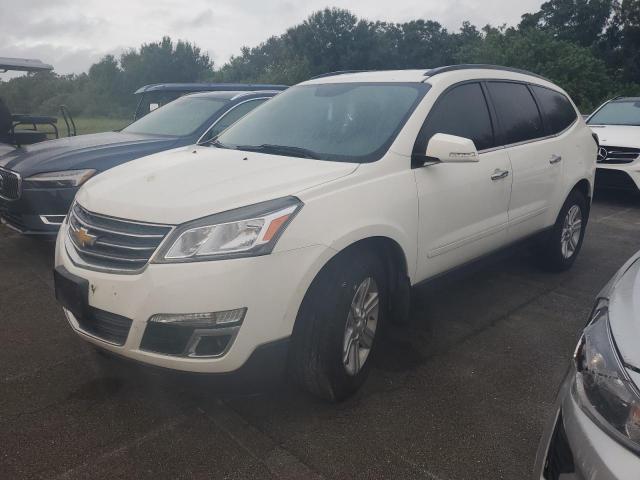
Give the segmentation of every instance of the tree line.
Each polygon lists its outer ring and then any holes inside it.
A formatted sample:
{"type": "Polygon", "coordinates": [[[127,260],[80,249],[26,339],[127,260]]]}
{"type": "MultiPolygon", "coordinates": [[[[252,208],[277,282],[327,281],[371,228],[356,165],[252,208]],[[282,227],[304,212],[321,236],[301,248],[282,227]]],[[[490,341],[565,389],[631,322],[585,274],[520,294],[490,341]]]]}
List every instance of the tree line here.
{"type": "Polygon", "coordinates": [[[159,82],[219,81],[226,82],[260,82],[294,84],[319,74],[339,70],[426,68],[459,63],[487,63],[522,68],[546,76],[567,90],[583,112],[589,112],[606,98],[618,95],[640,95],[640,0],[550,0],[542,4],[539,11],[523,15],[519,24],[514,26],[486,26],[479,28],[465,21],[457,31],[449,31],[436,21],[419,19],[401,23],[374,21],[359,18],[347,10],[328,8],[314,13],[301,23],[253,48],[245,47],[217,70],[208,55],[192,43],[181,41],[175,43],[168,37],[122,54],[118,59],[110,55],[93,65],[86,74],[61,76],[51,73],[41,73],[13,79],[0,85],[0,95],[13,110],[49,113],[62,103],[68,105],[74,114],[118,116],[129,116],[136,105],[131,92],[145,84],[159,82]]]}
{"type": "Polygon", "coordinates": [[[142,45],[139,49],[132,49],[125,52],[117,59],[112,55],[107,55],[90,67],[88,73],[65,75],[59,75],[52,72],[41,72],[11,79],[0,84],[0,96],[12,112],[20,112],[56,114],[60,104],[66,105],[73,115],[102,116],[121,118],[130,117],[135,109],[136,101],[132,93],[141,86],[152,83],[205,81],[213,76],[213,61],[194,44],[183,41],[173,42],[170,37],[164,37],[161,41],[142,45]]]}

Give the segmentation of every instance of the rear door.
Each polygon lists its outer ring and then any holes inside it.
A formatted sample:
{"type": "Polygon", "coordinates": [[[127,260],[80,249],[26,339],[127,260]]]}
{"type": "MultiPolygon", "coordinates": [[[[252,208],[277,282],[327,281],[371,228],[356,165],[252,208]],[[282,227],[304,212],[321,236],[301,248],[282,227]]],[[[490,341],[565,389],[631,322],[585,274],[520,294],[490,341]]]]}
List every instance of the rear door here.
{"type": "Polygon", "coordinates": [[[492,114],[489,109],[484,90],[480,82],[470,82],[453,86],[442,94],[431,110],[420,132],[413,153],[424,152],[430,138],[438,132],[473,139],[479,154],[479,161],[470,163],[441,163],[414,169],[419,201],[419,248],[418,277],[423,278],[445,271],[503,245],[506,241],[507,213],[511,189],[510,162],[504,149],[496,148],[492,114]]]}
{"type": "Polygon", "coordinates": [[[555,221],[557,212],[565,200],[566,190],[566,180],[571,175],[571,171],[586,161],[588,157],[584,157],[584,150],[582,146],[585,140],[583,136],[575,134],[581,130],[575,129],[578,118],[578,113],[569,99],[562,93],[545,87],[529,85],[536,99],[544,118],[549,138],[544,141],[553,146],[553,152],[550,161],[555,181],[550,200],[556,211],[552,211],[547,218],[547,223],[555,221]]]}
{"type": "Polygon", "coordinates": [[[554,199],[562,181],[562,153],[559,142],[550,136],[537,103],[528,85],[523,83],[504,81],[488,81],[486,85],[497,115],[500,132],[500,143],[504,145],[510,159],[513,172],[513,179],[509,210],[509,222],[508,239],[512,241],[540,230],[547,226],[547,214],[555,203],[554,199]]]}

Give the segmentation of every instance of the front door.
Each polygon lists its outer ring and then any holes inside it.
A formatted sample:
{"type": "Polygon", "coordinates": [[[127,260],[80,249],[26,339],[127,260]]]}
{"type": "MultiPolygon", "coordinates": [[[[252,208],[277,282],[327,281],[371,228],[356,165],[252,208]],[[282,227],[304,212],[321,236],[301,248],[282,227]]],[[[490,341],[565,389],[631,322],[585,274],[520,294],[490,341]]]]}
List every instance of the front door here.
{"type": "Polygon", "coordinates": [[[450,269],[505,245],[512,177],[509,157],[504,149],[496,148],[494,130],[484,91],[480,83],[472,82],[457,85],[443,93],[430,112],[416,143],[415,152],[424,152],[429,139],[436,133],[444,133],[472,139],[479,152],[479,161],[471,163],[441,163],[414,169],[419,201],[418,278],[423,279],[450,269]]]}

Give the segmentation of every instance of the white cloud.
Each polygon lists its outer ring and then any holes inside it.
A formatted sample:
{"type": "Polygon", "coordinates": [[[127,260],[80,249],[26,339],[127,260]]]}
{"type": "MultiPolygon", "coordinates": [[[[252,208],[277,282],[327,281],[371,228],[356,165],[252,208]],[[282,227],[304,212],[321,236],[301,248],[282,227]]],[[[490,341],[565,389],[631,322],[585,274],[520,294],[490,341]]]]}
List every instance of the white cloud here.
{"type": "MultiPolygon", "coordinates": [[[[78,73],[87,70],[91,64],[107,53],[119,53],[123,48],[136,47],[142,43],[156,41],[165,35],[194,42],[209,53],[219,66],[232,55],[239,53],[242,46],[254,46],[304,20],[312,12],[327,7],[326,0],[274,0],[240,0],[230,1],[192,0],[187,3],[176,0],[59,0],[53,2],[42,0],[0,0],[0,56],[38,58],[55,66],[58,73],[78,73]]],[[[438,21],[451,30],[457,30],[463,21],[468,20],[480,27],[488,23],[495,25],[517,23],[523,13],[537,10],[542,0],[448,0],[397,0],[392,3],[367,0],[333,0],[329,6],[345,8],[362,18],[399,22],[420,18],[438,21]]]]}

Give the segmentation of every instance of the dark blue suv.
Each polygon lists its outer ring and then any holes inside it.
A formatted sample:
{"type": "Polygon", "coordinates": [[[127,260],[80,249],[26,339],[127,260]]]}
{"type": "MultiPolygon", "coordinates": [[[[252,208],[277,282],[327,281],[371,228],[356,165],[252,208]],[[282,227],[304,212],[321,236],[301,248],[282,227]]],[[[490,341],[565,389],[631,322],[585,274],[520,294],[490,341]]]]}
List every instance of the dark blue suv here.
{"type": "Polygon", "coordinates": [[[197,93],[181,97],[147,114],[120,131],[85,135],[48,141],[28,146],[0,155],[0,219],[8,226],[24,234],[56,234],[80,186],[91,177],[113,167],[153,153],[207,141],[262,103],[277,94],[279,90],[262,90],[258,91],[225,91],[197,93]]]}

